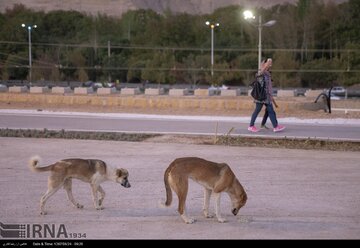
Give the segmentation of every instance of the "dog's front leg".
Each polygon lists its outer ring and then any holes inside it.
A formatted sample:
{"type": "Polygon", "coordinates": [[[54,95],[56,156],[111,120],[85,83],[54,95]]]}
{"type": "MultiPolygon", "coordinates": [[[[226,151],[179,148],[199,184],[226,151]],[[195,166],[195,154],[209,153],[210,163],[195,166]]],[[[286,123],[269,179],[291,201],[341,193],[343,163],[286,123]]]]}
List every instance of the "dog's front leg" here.
{"type": "Polygon", "coordinates": [[[215,197],[215,210],[216,216],[218,220],[218,222],[222,223],[227,222],[227,220],[221,217],[220,210],[220,203],[221,193],[213,193],[215,197]]]}
{"type": "Polygon", "coordinates": [[[184,210],[180,215],[183,220],[186,224],[191,224],[195,222],[196,220],[194,218],[190,218],[187,214],[185,208],[184,210]]]}
{"type": "Polygon", "coordinates": [[[92,183],[91,186],[92,190],[93,198],[94,205],[97,210],[101,210],[104,208],[99,204],[98,195],[97,197],[97,192],[99,188],[99,185],[95,183],[92,183]]]}
{"type": "Polygon", "coordinates": [[[99,184],[98,188],[99,194],[100,192],[100,197],[98,202],[99,206],[102,206],[103,201],[105,196],[105,192],[101,186],[99,184]]]}
{"type": "Polygon", "coordinates": [[[214,216],[214,215],[209,213],[209,205],[211,194],[211,190],[210,190],[206,188],[204,188],[204,196],[203,209],[203,213],[206,218],[213,218],[214,216]]]}

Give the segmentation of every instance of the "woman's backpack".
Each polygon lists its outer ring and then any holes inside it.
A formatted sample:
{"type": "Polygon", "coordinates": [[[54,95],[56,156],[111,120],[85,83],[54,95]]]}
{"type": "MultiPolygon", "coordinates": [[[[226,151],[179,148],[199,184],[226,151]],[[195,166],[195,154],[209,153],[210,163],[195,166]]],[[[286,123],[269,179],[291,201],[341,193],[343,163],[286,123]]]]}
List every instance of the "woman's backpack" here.
{"type": "Polygon", "coordinates": [[[258,101],[262,101],[266,100],[267,96],[266,91],[266,84],[264,75],[258,75],[254,78],[256,79],[249,85],[252,87],[251,95],[254,99],[258,101]]]}

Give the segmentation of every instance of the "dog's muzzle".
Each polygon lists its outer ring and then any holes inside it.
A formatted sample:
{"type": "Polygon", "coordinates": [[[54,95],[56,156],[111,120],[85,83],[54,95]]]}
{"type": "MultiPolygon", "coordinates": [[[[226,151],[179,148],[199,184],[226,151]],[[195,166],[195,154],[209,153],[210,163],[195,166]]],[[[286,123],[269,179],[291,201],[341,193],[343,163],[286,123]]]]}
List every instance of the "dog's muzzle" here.
{"type": "Polygon", "coordinates": [[[127,188],[131,187],[130,183],[127,181],[125,181],[121,183],[122,186],[126,188],[127,188]]]}
{"type": "Polygon", "coordinates": [[[235,215],[236,216],[239,210],[240,209],[234,208],[232,210],[233,215],[235,215]]]}

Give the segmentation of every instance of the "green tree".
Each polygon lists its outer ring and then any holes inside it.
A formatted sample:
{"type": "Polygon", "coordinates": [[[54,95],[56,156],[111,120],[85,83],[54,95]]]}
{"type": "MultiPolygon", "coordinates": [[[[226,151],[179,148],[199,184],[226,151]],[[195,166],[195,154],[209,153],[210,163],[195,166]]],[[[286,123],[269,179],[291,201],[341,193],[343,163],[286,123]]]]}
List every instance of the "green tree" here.
{"type": "Polygon", "coordinates": [[[71,41],[72,44],[81,43],[89,40],[89,35],[91,32],[92,24],[91,26],[92,18],[88,17],[83,14],[76,11],[68,11],[58,10],[56,11],[52,11],[46,14],[44,17],[41,25],[39,25],[39,30],[41,27],[41,39],[43,42],[56,43],[60,44],[65,43],[71,41]]]}
{"type": "Polygon", "coordinates": [[[315,38],[316,26],[319,22],[320,17],[319,12],[322,12],[323,7],[318,0],[299,0],[297,4],[298,9],[299,25],[299,29],[300,35],[299,35],[301,47],[301,52],[300,54],[301,58],[301,62],[307,61],[312,59],[312,54],[307,50],[315,48],[315,38]]]}
{"type": "Polygon", "coordinates": [[[112,80],[113,81],[119,80],[121,82],[125,82],[127,77],[126,77],[128,70],[127,71],[128,63],[128,56],[125,55],[127,54],[121,53],[119,54],[112,54],[111,57],[105,57],[103,63],[106,69],[108,74],[112,80]]]}
{"type": "Polygon", "coordinates": [[[241,70],[239,74],[239,78],[246,86],[250,85],[248,84],[253,81],[256,71],[257,73],[258,61],[258,55],[254,53],[247,53],[245,54],[239,55],[237,59],[238,61],[238,68],[241,70]]]}
{"type": "Polygon", "coordinates": [[[322,59],[314,60],[306,63],[301,66],[300,79],[301,77],[302,86],[306,87],[315,88],[328,88],[338,83],[337,82],[339,75],[333,71],[341,67],[341,62],[336,59],[332,60],[322,59]]]}
{"type": "Polygon", "coordinates": [[[170,73],[171,70],[172,72],[175,68],[175,61],[174,56],[171,52],[167,51],[164,51],[160,52],[156,52],[152,58],[147,60],[146,65],[146,70],[143,70],[141,75],[143,79],[153,82],[160,83],[170,83],[174,82],[173,78],[170,73]]]}
{"type": "Polygon", "coordinates": [[[344,72],[339,79],[342,85],[346,86],[350,86],[354,84],[359,84],[360,72],[360,44],[358,43],[348,43],[346,46],[346,50],[341,54],[340,59],[343,65],[344,72]]]}
{"type": "Polygon", "coordinates": [[[4,64],[3,70],[5,70],[5,74],[8,79],[20,79],[24,80],[27,79],[28,71],[28,67],[24,66],[24,64],[28,62],[26,61],[22,58],[27,56],[27,54],[21,52],[17,54],[12,54],[8,56],[4,64]]]}
{"type": "MultiPolygon", "coordinates": [[[[84,80],[128,80],[137,81],[150,80],[163,83],[220,84],[248,84],[257,68],[258,29],[243,19],[242,14],[244,8],[240,6],[232,6],[216,9],[213,13],[202,15],[176,14],[168,10],[161,14],[148,10],[131,10],[119,17],[111,17],[104,14],[93,16],[75,11],[33,11],[20,4],[0,14],[0,74],[2,78],[17,79],[26,79],[28,75],[28,31],[21,27],[22,23],[39,25],[32,33],[33,77],[37,79],[84,80]],[[210,72],[210,53],[211,39],[209,27],[204,24],[206,20],[220,23],[220,27],[215,29],[214,50],[215,60],[213,78],[210,72]]],[[[275,58],[273,72],[278,87],[294,87],[299,85],[324,86],[334,78],[340,83],[349,86],[358,82],[358,48],[360,34],[358,26],[360,2],[356,0],[350,0],[339,5],[327,1],[313,0],[299,0],[297,5],[287,4],[276,5],[268,9],[262,8],[255,9],[257,15],[261,14],[264,21],[275,19],[277,24],[263,29],[263,56],[275,58]],[[295,73],[300,68],[302,73],[295,73]]]]}
{"type": "Polygon", "coordinates": [[[273,64],[272,68],[273,72],[272,74],[272,78],[274,82],[274,86],[282,88],[289,87],[301,87],[300,83],[298,79],[298,75],[297,71],[299,68],[299,62],[296,61],[294,57],[296,57],[292,53],[293,57],[289,52],[279,52],[279,51],[274,54],[273,59],[273,64]],[[281,71],[279,72],[276,71],[281,71]]]}
{"type": "Polygon", "coordinates": [[[360,5],[360,1],[356,0],[349,0],[348,2],[344,3],[340,6],[341,15],[339,19],[341,21],[338,25],[336,29],[336,31],[339,35],[339,39],[340,39],[342,45],[346,45],[348,42],[355,43],[359,43],[360,37],[360,32],[358,23],[360,22],[360,15],[359,11],[360,5]]]}

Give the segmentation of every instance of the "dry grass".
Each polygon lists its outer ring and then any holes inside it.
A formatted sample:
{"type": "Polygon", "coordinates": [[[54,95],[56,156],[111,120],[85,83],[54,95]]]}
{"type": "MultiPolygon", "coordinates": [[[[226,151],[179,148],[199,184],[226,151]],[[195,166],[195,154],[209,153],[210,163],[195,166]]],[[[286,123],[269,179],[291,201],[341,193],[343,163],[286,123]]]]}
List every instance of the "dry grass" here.
{"type": "Polygon", "coordinates": [[[62,131],[45,130],[0,129],[0,136],[3,137],[39,138],[79,139],[92,140],[107,140],[120,141],[143,142],[166,143],[198,144],[231,146],[254,147],[281,148],[293,149],[318,150],[347,151],[360,151],[360,142],[350,141],[339,141],[329,140],[289,138],[266,138],[246,137],[238,136],[236,137],[228,135],[218,136],[180,135],[141,134],[122,133],[114,132],[90,132],[70,131],[60,130],[62,131]]]}

